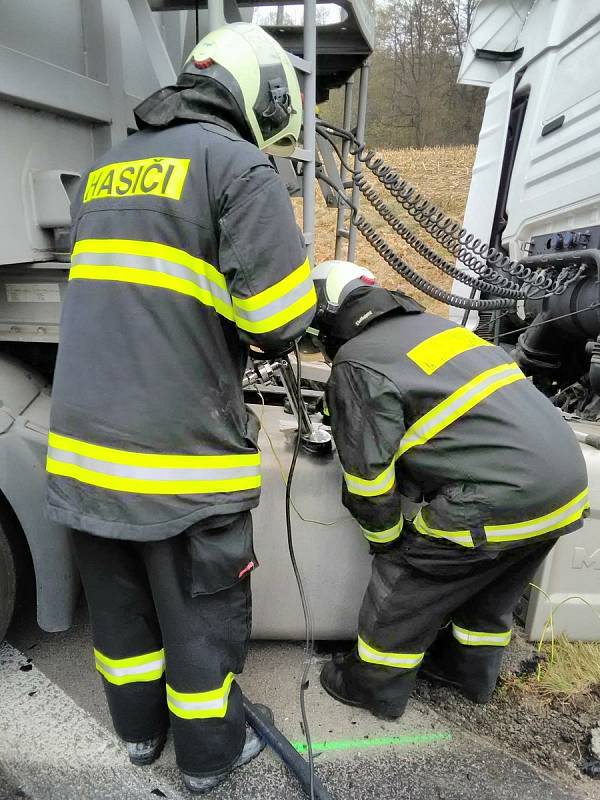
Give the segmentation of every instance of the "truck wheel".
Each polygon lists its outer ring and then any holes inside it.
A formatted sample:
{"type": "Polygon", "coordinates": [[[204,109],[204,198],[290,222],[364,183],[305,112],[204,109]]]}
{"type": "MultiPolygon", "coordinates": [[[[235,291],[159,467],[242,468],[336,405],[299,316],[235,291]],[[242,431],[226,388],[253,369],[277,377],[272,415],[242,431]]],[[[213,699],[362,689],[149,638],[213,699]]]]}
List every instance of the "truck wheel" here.
{"type": "Polygon", "coordinates": [[[15,604],[17,587],[17,572],[15,558],[7,535],[0,520],[0,642],[3,641],[12,618],[15,604]]]}

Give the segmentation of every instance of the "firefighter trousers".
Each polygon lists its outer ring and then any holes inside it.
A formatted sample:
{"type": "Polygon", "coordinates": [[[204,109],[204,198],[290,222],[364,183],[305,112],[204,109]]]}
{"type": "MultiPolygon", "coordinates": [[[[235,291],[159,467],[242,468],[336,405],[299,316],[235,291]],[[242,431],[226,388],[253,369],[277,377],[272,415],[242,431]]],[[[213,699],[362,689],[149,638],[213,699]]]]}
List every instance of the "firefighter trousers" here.
{"type": "Polygon", "coordinates": [[[433,539],[417,533],[409,524],[397,546],[374,556],[371,577],[359,614],[359,636],[357,646],[343,661],[343,682],[346,694],[367,706],[401,714],[415,683],[417,673],[427,653],[433,671],[461,687],[469,697],[480,702],[488,700],[498,680],[504,648],[510,641],[512,616],[518,602],[538,567],[554,545],[554,541],[532,544],[505,550],[467,549],[446,541],[433,539]]]}
{"type": "Polygon", "coordinates": [[[183,772],[197,776],[226,772],[236,760],[245,743],[245,718],[240,690],[233,677],[243,670],[251,628],[250,572],[256,563],[252,545],[252,524],[250,511],[200,523],[177,536],[160,541],[135,542],[101,538],[77,530],[73,534],[74,547],[90,612],[96,667],[101,675],[116,733],[127,742],[141,741],[163,734],[171,726],[178,765],[183,772]]]}

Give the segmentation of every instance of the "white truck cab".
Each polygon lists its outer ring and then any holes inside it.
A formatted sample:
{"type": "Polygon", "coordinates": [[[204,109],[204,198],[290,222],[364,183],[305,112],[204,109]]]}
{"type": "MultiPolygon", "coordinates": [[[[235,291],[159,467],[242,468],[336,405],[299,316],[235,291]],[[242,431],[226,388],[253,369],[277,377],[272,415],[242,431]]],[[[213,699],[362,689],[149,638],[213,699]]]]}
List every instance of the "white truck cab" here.
{"type": "MultiPolygon", "coordinates": [[[[600,612],[600,451],[593,446],[600,431],[600,376],[596,359],[600,363],[600,144],[600,7],[595,0],[481,0],[476,10],[459,75],[460,82],[489,88],[464,219],[464,228],[510,257],[512,261],[541,265],[580,264],[586,268],[582,276],[561,295],[521,302],[515,314],[470,312],[465,323],[485,337],[510,348],[527,374],[566,414],[580,437],[589,475],[591,515],[582,530],[560,539],[537,578],[547,595],[531,590],[526,630],[531,638],[541,637],[553,607],[563,604],[554,616],[555,631],[564,631],[573,639],[600,639],[600,623],[592,611],[600,612]]],[[[468,297],[470,288],[455,280],[453,292],[468,297]]],[[[451,317],[464,323],[463,312],[452,309],[451,317]]]]}

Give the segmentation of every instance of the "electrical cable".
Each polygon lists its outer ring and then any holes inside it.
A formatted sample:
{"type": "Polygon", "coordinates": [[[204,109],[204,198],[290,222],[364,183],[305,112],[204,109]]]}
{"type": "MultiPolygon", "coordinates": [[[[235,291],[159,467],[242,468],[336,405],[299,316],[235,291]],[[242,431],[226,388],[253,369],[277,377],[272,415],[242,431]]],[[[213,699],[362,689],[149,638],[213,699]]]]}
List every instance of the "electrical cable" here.
{"type": "MultiPolygon", "coordinates": [[[[517,283],[495,272],[485,264],[481,270],[483,277],[476,277],[458,268],[447,261],[425,242],[396,216],[364,178],[360,177],[355,183],[365,197],[390,227],[404,239],[411,248],[428,261],[446,274],[478,290],[494,294],[499,297],[505,297],[515,300],[525,297],[517,283]],[[497,287],[494,282],[499,282],[497,287]]],[[[343,159],[339,150],[332,138],[319,131],[322,136],[330,142],[342,164],[345,168],[354,172],[343,159]]],[[[321,173],[318,178],[335,189],[337,194],[341,196],[339,188],[326,176],[321,173]]],[[[349,201],[349,206],[356,215],[360,213],[357,207],[349,201]]],[[[472,293],[469,299],[474,300],[476,295],[472,293]]]]}
{"type": "MultiPolygon", "coordinates": [[[[353,177],[353,182],[384,220],[420,255],[447,274],[476,289],[515,299],[523,298],[523,294],[518,284],[499,274],[486,264],[471,262],[469,267],[479,274],[488,284],[449,263],[421,239],[398,218],[393,213],[374,189],[359,172],[346,161],[334,138],[327,133],[327,122],[323,126],[318,120],[317,125],[319,134],[331,144],[341,164],[353,177]],[[495,286],[496,281],[501,288],[495,286]]],[[[461,256],[467,255],[459,247],[459,251],[452,253],[462,263],[461,256]]],[[[355,206],[351,206],[355,213],[359,213],[355,206]]],[[[353,137],[344,137],[348,141],[352,141],[353,137]]],[[[475,299],[474,291],[469,298],[475,299]]]]}
{"type": "Polygon", "coordinates": [[[508,331],[498,336],[499,339],[519,333],[523,332],[535,327],[540,327],[547,324],[550,324],[558,320],[574,316],[600,307],[600,301],[578,310],[554,317],[538,322],[534,322],[529,325],[516,329],[508,331]]]}
{"type": "MultiPolygon", "coordinates": [[[[287,479],[282,462],[278,455],[271,436],[267,427],[264,423],[264,415],[266,408],[264,396],[258,387],[249,387],[257,393],[260,399],[262,408],[260,420],[261,430],[265,435],[269,444],[272,454],[278,466],[284,486],[286,485],[287,479]]],[[[344,521],[353,519],[350,514],[328,521],[321,520],[305,516],[298,508],[292,498],[290,498],[291,506],[299,518],[304,522],[318,525],[326,527],[332,526],[344,521]]]]}
{"type": "Polygon", "coordinates": [[[324,128],[321,128],[317,120],[316,126],[320,135],[330,143],[336,154],[341,164],[349,173],[354,174],[356,170],[346,160],[341,150],[333,137],[326,133],[324,128]]]}
{"type": "MultiPolygon", "coordinates": [[[[286,479],[281,462],[276,453],[270,434],[262,424],[266,407],[264,397],[258,388],[254,387],[260,399],[262,407],[260,421],[280,470],[286,489],[285,494],[286,524],[288,551],[301,601],[305,625],[305,641],[303,657],[303,669],[300,682],[300,704],[302,723],[308,754],[308,780],[303,782],[308,791],[311,799],[329,797],[315,776],[313,748],[305,702],[305,692],[309,684],[309,673],[314,655],[314,627],[310,607],[297,561],[294,548],[291,515],[291,507],[303,519],[295,506],[291,497],[292,484],[301,443],[301,426],[302,422],[300,409],[303,402],[301,386],[301,360],[297,343],[293,343],[297,367],[296,375],[297,387],[296,405],[297,417],[297,433],[288,474],[286,479]]],[[[335,524],[322,522],[310,520],[324,525],[335,524]]],[[[297,776],[301,777],[296,769],[297,776]]]]}
{"type": "Polygon", "coordinates": [[[310,777],[310,799],[315,800],[314,754],[305,704],[305,692],[309,684],[309,672],[314,656],[314,630],[311,612],[296,558],[293,540],[291,514],[291,489],[301,441],[301,415],[300,411],[303,401],[301,389],[301,363],[298,345],[294,342],[294,349],[296,357],[297,370],[296,374],[297,386],[296,408],[297,412],[297,433],[291,462],[286,483],[285,503],[287,538],[289,554],[299,593],[305,622],[305,639],[303,668],[300,684],[300,705],[302,721],[307,748],[310,777]]]}

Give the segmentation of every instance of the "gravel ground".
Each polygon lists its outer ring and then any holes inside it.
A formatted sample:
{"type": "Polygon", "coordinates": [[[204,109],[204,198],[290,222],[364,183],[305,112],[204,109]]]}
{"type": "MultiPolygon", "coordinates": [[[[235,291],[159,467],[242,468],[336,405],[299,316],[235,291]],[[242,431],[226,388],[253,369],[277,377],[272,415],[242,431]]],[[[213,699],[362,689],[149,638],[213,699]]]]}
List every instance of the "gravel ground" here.
{"type": "Polygon", "coordinates": [[[511,688],[511,676],[530,673],[534,664],[535,648],[517,630],[506,656],[504,667],[504,677],[491,703],[486,706],[473,704],[452,690],[441,686],[434,686],[424,681],[418,681],[416,695],[419,700],[433,707],[438,713],[463,729],[499,742],[517,755],[564,778],[575,781],[590,798],[600,798],[600,780],[593,780],[582,773],[582,768],[590,756],[590,733],[600,721],[600,685],[593,695],[577,699],[573,702],[552,701],[548,703],[541,700],[532,692],[523,692],[511,688]]]}

